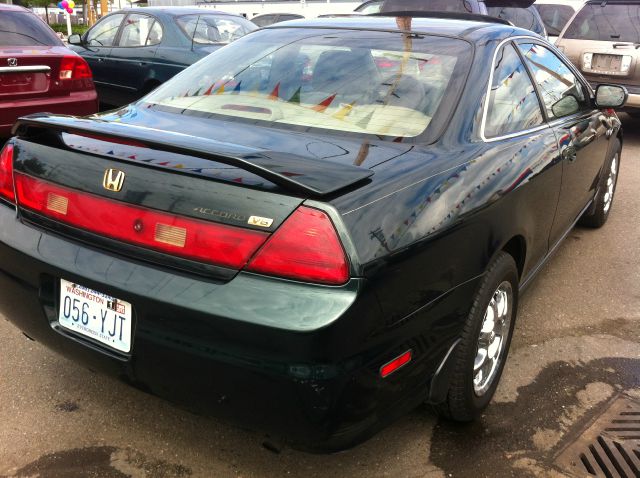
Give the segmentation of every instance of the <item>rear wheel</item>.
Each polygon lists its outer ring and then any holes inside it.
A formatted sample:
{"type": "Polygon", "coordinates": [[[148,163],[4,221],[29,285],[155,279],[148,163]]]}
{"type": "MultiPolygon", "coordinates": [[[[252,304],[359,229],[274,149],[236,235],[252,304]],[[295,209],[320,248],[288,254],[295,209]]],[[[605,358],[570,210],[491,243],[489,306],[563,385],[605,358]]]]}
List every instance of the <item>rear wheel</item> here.
{"type": "Polygon", "coordinates": [[[604,225],[608,218],[612,206],[617,183],[620,163],[621,145],[619,140],[615,138],[613,148],[613,156],[605,162],[604,169],[600,179],[598,192],[594,200],[594,204],[593,208],[583,215],[578,224],[588,227],[598,228],[604,225]]]}
{"type": "Polygon", "coordinates": [[[457,421],[472,421],[488,405],[496,390],[508,353],[518,305],[518,271],[514,260],[508,253],[500,252],[488,269],[474,298],[473,304],[462,333],[462,339],[455,353],[454,369],[445,403],[436,406],[436,411],[445,418],[457,421]]]}

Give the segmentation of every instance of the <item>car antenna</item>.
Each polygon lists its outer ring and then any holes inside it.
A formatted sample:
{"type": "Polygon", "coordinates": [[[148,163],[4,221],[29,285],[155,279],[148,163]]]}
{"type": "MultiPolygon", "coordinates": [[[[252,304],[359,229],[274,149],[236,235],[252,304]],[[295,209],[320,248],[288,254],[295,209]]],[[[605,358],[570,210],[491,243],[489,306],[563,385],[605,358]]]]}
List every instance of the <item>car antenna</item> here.
{"type": "Polygon", "coordinates": [[[197,30],[198,22],[199,24],[200,15],[198,15],[195,26],[194,25],[194,30],[192,34],[191,41],[191,51],[195,50],[194,49],[194,41],[197,30]]]}

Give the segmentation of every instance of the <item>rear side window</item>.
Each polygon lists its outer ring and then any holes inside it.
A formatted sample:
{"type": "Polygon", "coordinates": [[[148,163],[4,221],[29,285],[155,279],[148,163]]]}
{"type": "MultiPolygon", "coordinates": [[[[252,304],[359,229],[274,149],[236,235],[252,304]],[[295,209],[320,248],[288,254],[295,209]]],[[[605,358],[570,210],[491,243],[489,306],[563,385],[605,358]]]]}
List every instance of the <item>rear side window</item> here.
{"type": "Polygon", "coordinates": [[[419,11],[446,12],[475,13],[469,1],[465,0],[433,0],[429,1],[421,0],[385,0],[381,12],[419,11]]]}
{"type": "Polygon", "coordinates": [[[575,12],[575,11],[571,6],[554,4],[542,4],[540,5],[535,5],[543,21],[549,35],[555,36],[559,36],[562,31],[575,12]]]}
{"type": "Polygon", "coordinates": [[[154,45],[159,43],[162,38],[162,29],[159,23],[152,17],[146,15],[136,14],[130,14],[127,18],[121,32],[119,42],[119,46],[124,47],[134,47],[154,45]]]}
{"type": "Polygon", "coordinates": [[[485,127],[485,137],[489,138],[518,132],[533,128],[542,124],[544,120],[537,94],[525,67],[516,51],[512,45],[505,45],[498,53],[494,67],[492,84],[485,127]]]}
{"type": "Polygon", "coordinates": [[[553,119],[574,114],[580,111],[590,109],[590,99],[586,93],[583,86],[565,63],[547,48],[537,44],[521,44],[520,48],[527,61],[540,90],[549,118],[553,119]],[[568,101],[568,97],[573,97],[575,101],[568,101]]]}
{"type": "Polygon", "coordinates": [[[383,0],[376,0],[378,1],[366,2],[357,7],[354,11],[367,15],[379,13],[381,9],[383,4],[383,0]]]}
{"type": "Polygon", "coordinates": [[[39,46],[43,45],[47,46],[60,45],[62,44],[53,31],[36,16],[28,12],[3,11],[0,15],[0,46],[39,46]]]}
{"type": "Polygon", "coordinates": [[[571,39],[640,43],[640,3],[632,4],[598,2],[597,4],[588,4],[583,7],[571,23],[564,34],[564,38],[571,39]]]}
{"type": "Polygon", "coordinates": [[[119,28],[125,16],[124,14],[115,14],[104,18],[104,19],[99,22],[87,33],[86,42],[88,45],[95,46],[112,46],[113,44],[119,28]]]}
{"type": "Polygon", "coordinates": [[[252,19],[251,21],[257,25],[257,26],[262,27],[270,25],[274,23],[276,19],[276,15],[263,15],[252,19]]]}

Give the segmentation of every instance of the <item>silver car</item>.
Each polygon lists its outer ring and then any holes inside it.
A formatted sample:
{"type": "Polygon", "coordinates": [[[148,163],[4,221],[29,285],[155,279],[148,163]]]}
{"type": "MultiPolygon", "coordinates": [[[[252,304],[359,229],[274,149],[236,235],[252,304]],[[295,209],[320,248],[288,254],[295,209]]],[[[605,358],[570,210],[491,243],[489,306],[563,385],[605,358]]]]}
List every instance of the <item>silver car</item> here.
{"type": "Polygon", "coordinates": [[[566,54],[573,63],[577,66],[592,85],[615,83],[626,87],[629,93],[629,98],[625,108],[631,115],[640,116],[640,0],[598,0],[587,2],[576,14],[564,29],[556,43],[557,47],[566,54]]]}

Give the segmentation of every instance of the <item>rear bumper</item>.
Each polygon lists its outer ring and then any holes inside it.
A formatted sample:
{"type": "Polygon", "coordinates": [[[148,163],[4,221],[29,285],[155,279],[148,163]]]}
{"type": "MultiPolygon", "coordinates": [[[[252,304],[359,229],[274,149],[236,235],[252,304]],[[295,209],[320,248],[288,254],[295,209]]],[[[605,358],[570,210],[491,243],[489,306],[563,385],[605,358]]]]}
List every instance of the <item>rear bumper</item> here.
{"type": "Polygon", "coordinates": [[[79,116],[85,116],[98,112],[98,98],[95,90],[82,91],[74,92],[67,96],[51,96],[21,100],[11,101],[0,101],[0,137],[6,137],[10,136],[12,126],[19,117],[35,113],[46,112],[79,116]]]}
{"type": "Polygon", "coordinates": [[[460,307],[476,286],[473,282],[456,289],[395,328],[384,323],[378,307],[364,280],[355,279],[342,288],[319,287],[243,274],[224,284],[178,274],[95,250],[23,224],[16,216],[16,210],[0,204],[0,313],[35,340],[85,366],[114,376],[139,388],[197,411],[278,435],[296,447],[318,451],[335,451],[353,446],[427,398],[431,378],[459,331],[447,314],[460,307]],[[120,356],[61,330],[57,322],[57,288],[61,277],[133,303],[135,329],[131,356],[120,356]],[[386,379],[379,378],[379,367],[411,347],[415,354],[412,363],[386,379]]]}

